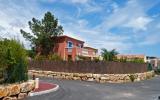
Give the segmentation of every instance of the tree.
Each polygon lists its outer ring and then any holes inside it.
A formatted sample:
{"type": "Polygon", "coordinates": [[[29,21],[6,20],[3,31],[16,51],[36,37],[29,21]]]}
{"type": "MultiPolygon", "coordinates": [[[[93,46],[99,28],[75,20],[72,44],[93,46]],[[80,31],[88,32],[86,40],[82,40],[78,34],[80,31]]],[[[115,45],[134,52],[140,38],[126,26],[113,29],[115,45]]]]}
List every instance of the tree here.
{"type": "Polygon", "coordinates": [[[3,77],[5,83],[13,83],[22,81],[26,81],[28,79],[27,62],[27,56],[26,51],[23,46],[22,44],[15,40],[1,39],[0,42],[0,53],[1,55],[0,60],[3,62],[0,62],[0,67],[1,71],[3,71],[2,77],[3,77]]]}
{"type": "Polygon", "coordinates": [[[54,17],[55,16],[50,13],[52,12],[49,12],[45,13],[44,17],[41,21],[37,19],[33,18],[31,19],[33,20],[28,22],[29,27],[33,34],[26,32],[25,31],[21,29],[20,31],[24,38],[30,41],[31,43],[31,44],[33,51],[38,50],[38,52],[42,55],[46,55],[46,56],[53,52],[53,49],[56,43],[56,37],[63,34],[63,29],[61,25],[58,25],[58,19],[54,17]]]}
{"type": "Polygon", "coordinates": [[[115,59],[117,54],[119,53],[114,49],[110,51],[106,50],[108,49],[103,48],[100,50],[102,50],[101,54],[104,60],[107,61],[114,61],[114,59],[115,59]]]}

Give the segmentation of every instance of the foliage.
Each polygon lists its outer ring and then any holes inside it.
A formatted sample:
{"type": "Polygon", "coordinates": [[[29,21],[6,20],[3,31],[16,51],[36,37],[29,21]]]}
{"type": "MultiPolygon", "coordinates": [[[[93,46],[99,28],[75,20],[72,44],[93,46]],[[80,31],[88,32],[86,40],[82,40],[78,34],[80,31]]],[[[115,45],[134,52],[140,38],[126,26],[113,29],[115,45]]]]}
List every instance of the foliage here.
{"type": "Polygon", "coordinates": [[[116,59],[116,55],[119,53],[114,49],[110,51],[106,50],[108,49],[103,48],[101,54],[101,55],[105,61],[114,61],[116,59]]]}
{"type": "Polygon", "coordinates": [[[33,50],[26,50],[28,57],[34,58],[36,55],[35,51],[33,50]]]}
{"type": "MultiPolygon", "coordinates": [[[[78,55],[77,58],[77,60],[86,61],[91,61],[91,58],[82,56],[80,55],[78,55]]],[[[95,59],[94,58],[94,60],[95,60],[95,59]]]]}
{"type": "Polygon", "coordinates": [[[3,54],[3,59],[1,56],[0,60],[3,60],[3,63],[0,63],[0,65],[4,72],[5,72],[4,79],[6,83],[13,83],[27,80],[27,67],[26,52],[23,46],[18,42],[14,40],[11,40],[5,39],[0,41],[0,50],[1,48],[0,53],[2,57],[3,54]]]}
{"type": "Polygon", "coordinates": [[[151,63],[148,63],[147,68],[148,71],[151,71],[152,70],[152,66],[151,63]]]}
{"type": "Polygon", "coordinates": [[[144,63],[144,59],[138,58],[134,58],[129,61],[131,62],[140,63],[144,63]]]}
{"type": "Polygon", "coordinates": [[[34,50],[38,49],[38,52],[40,52],[42,56],[43,55],[49,55],[52,51],[53,53],[53,49],[56,43],[56,37],[63,34],[63,30],[62,26],[58,25],[58,19],[55,18],[54,15],[51,14],[51,12],[46,12],[48,13],[45,13],[44,17],[41,21],[37,19],[33,18],[31,22],[30,20],[29,23],[28,21],[29,27],[31,30],[33,34],[33,36],[31,33],[25,32],[25,31],[21,29],[20,31],[24,38],[25,38],[30,41],[34,50]]]}
{"type": "Polygon", "coordinates": [[[48,56],[43,55],[36,55],[34,59],[40,61],[49,59],[46,57],[48,56]]]}
{"type": "Polygon", "coordinates": [[[134,83],[135,77],[135,76],[131,74],[130,76],[129,74],[129,77],[132,83],[133,81],[134,83]]]}
{"type": "Polygon", "coordinates": [[[130,59],[126,57],[122,57],[124,58],[117,59],[116,61],[121,62],[127,62],[140,63],[144,63],[144,60],[140,58],[134,58],[130,59]]]}
{"type": "Polygon", "coordinates": [[[54,61],[61,61],[62,60],[60,56],[56,54],[52,54],[48,56],[48,59],[54,61]]]}
{"type": "Polygon", "coordinates": [[[160,75],[160,66],[158,66],[156,70],[155,68],[155,73],[159,75],[160,75]]]}
{"type": "Polygon", "coordinates": [[[121,62],[127,62],[127,58],[125,57],[121,58],[118,60],[121,62]]]}
{"type": "Polygon", "coordinates": [[[100,60],[98,57],[94,59],[95,62],[99,62],[100,60]]]}
{"type": "Polygon", "coordinates": [[[37,55],[35,58],[35,60],[48,60],[57,61],[61,61],[62,60],[60,56],[56,54],[51,54],[47,56],[43,55],[37,55]]]}
{"type": "Polygon", "coordinates": [[[7,66],[7,60],[3,58],[6,58],[6,49],[7,51],[6,46],[2,40],[0,40],[0,69],[2,70],[6,68],[7,66]]]}

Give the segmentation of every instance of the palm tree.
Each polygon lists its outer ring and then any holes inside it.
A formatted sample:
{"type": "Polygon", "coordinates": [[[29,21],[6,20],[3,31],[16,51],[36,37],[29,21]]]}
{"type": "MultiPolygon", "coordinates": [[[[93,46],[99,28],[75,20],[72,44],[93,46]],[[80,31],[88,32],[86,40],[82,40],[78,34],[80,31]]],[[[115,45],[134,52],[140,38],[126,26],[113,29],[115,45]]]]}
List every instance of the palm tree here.
{"type": "Polygon", "coordinates": [[[102,48],[101,51],[102,49],[101,55],[105,61],[114,61],[114,59],[115,59],[117,54],[119,53],[114,49],[110,51],[106,50],[108,49],[102,48]]]}

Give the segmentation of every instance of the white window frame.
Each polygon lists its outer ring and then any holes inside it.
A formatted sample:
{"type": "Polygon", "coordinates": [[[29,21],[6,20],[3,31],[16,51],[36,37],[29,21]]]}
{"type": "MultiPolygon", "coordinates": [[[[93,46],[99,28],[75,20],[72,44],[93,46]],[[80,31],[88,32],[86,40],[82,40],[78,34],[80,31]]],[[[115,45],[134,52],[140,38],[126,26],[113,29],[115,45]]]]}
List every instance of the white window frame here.
{"type": "Polygon", "coordinates": [[[73,43],[72,41],[67,41],[67,48],[73,48],[73,43]],[[71,43],[72,45],[72,47],[69,47],[69,43],[71,43]]]}

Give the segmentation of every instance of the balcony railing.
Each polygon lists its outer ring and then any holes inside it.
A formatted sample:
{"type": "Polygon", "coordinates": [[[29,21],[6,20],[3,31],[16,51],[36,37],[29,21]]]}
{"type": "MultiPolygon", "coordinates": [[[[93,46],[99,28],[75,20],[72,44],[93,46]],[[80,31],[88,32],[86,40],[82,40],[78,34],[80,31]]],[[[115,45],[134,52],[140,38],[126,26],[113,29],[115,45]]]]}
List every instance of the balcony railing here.
{"type": "Polygon", "coordinates": [[[67,48],[67,52],[71,53],[73,48],[67,48]]]}
{"type": "Polygon", "coordinates": [[[70,48],[66,48],[66,52],[71,53],[73,52],[73,49],[77,50],[76,51],[76,54],[80,56],[93,57],[98,57],[98,54],[94,52],[90,54],[88,50],[89,49],[79,48],[70,48]]]}
{"type": "Polygon", "coordinates": [[[94,53],[90,54],[89,53],[88,49],[78,48],[77,51],[77,55],[89,57],[98,57],[98,54],[93,52],[94,53]]]}

